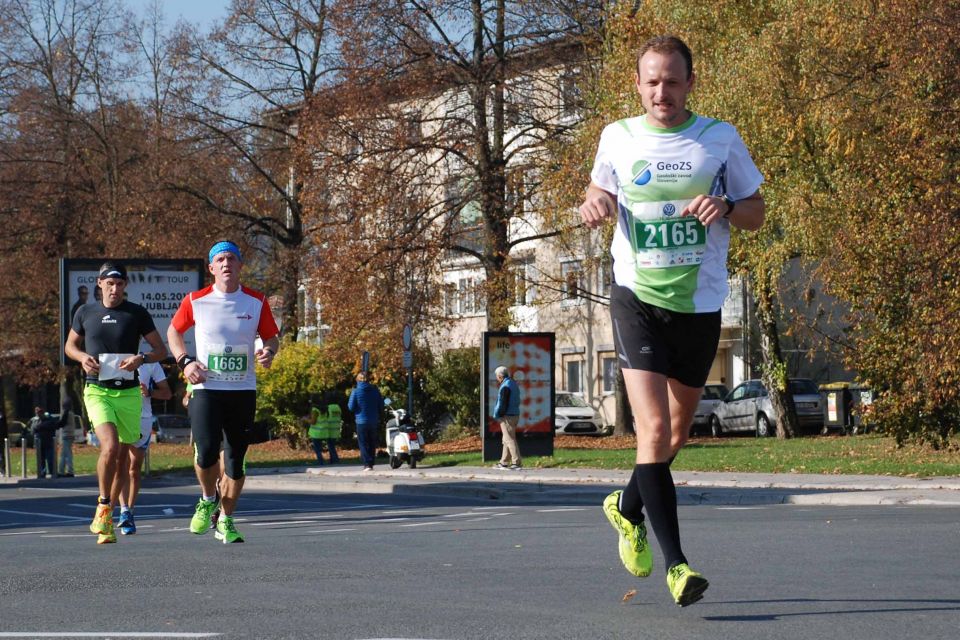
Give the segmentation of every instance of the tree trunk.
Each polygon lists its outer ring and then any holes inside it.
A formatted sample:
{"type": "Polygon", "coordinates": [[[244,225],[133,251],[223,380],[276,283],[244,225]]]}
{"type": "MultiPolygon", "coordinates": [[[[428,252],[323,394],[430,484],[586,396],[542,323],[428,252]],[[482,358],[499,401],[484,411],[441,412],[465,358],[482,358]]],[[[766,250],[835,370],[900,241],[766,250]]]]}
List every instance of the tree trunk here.
{"type": "Polygon", "coordinates": [[[617,368],[615,390],[616,407],[615,414],[615,421],[613,435],[628,435],[635,432],[633,416],[626,390],[625,383],[622,371],[618,363],[617,368]]]}
{"type": "Polygon", "coordinates": [[[757,317],[759,325],[762,360],[762,381],[768,391],[773,410],[778,417],[776,428],[778,439],[793,438],[800,432],[793,397],[789,392],[787,381],[787,369],[781,351],[777,322],[773,312],[774,306],[774,297],[770,287],[763,285],[755,288],[754,292],[757,303],[757,317]]]}

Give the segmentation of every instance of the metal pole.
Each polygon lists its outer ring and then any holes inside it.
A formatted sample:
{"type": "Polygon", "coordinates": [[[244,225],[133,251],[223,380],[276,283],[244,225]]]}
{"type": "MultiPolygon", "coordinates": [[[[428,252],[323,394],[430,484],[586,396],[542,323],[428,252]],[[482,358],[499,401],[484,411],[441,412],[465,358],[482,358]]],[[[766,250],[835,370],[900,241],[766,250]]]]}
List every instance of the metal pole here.
{"type": "Polygon", "coordinates": [[[413,377],[412,368],[408,368],[407,402],[407,415],[408,419],[413,420],[413,377]]]}
{"type": "Polygon", "coordinates": [[[3,447],[4,445],[4,477],[10,477],[11,466],[10,457],[10,444],[8,436],[7,438],[4,438],[3,447]]]}
{"type": "Polygon", "coordinates": [[[21,472],[21,478],[26,479],[27,477],[27,457],[26,450],[27,448],[26,443],[25,434],[21,433],[21,472]]]}

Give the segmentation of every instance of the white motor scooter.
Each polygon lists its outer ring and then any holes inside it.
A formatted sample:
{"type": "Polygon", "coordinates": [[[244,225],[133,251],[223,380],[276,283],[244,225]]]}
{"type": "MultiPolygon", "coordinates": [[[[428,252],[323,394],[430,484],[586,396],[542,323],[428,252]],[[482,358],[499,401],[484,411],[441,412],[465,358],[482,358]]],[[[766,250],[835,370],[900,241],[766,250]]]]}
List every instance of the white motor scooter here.
{"type": "Polygon", "coordinates": [[[418,462],[423,459],[425,452],[423,436],[418,432],[404,409],[400,408],[394,409],[390,407],[392,401],[388,398],[384,402],[393,416],[386,424],[386,443],[390,468],[395,469],[399,468],[404,462],[408,463],[411,469],[416,468],[418,462]]]}

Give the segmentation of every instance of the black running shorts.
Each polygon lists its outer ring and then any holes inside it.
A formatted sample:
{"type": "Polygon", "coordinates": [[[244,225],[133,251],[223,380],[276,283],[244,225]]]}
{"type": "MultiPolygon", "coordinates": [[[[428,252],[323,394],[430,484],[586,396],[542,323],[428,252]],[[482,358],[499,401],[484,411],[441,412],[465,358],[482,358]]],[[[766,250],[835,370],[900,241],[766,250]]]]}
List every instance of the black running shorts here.
{"type": "Polygon", "coordinates": [[[610,308],[615,344],[621,368],[643,370],[662,374],[690,387],[702,387],[706,381],[718,348],[721,326],[721,311],[705,313],[682,313],[651,305],[640,300],[630,289],[614,284],[611,290],[610,308]]]}
{"type": "Polygon", "coordinates": [[[234,479],[243,478],[245,471],[245,456],[248,446],[248,432],[253,426],[256,408],[256,390],[229,391],[219,390],[195,389],[188,406],[191,422],[194,446],[195,463],[201,468],[206,469],[218,463],[222,443],[224,458],[224,471],[227,476],[234,479]]]}

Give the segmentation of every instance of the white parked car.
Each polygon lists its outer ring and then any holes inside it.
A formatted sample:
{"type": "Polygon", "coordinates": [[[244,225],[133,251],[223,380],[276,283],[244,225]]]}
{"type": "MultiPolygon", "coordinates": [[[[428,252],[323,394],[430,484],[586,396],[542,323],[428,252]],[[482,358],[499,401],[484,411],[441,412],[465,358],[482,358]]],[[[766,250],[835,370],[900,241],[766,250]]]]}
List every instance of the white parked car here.
{"type": "Polygon", "coordinates": [[[570,392],[559,391],[555,393],[555,434],[602,435],[607,433],[600,414],[578,395],[570,392]]]}
{"type": "MultiPolygon", "coordinates": [[[[760,380],[749,380],[734,388],[731,392],[715,409],[710,418],[710,430],[712,436],[719,437],[725,433],[737,431],[754,432],[759,438],[774,435],[778,417],[774,412],[768,393],[760,380]]],[[[788,382],[788,390],[793,396],[799,423],[802,428],[811,432],[819,432],[823,425],[823,411],[817,385],[809,379],[791,378],[788,382]]]]}
{"type": "Polygon", "coordinates": [[[691,434],[697,431],[706,431],[710,421],[710,417],[729,392],[726,386],[722,384],[706,384],[704,389],[696,411],[691,429],[691,434]]]}

